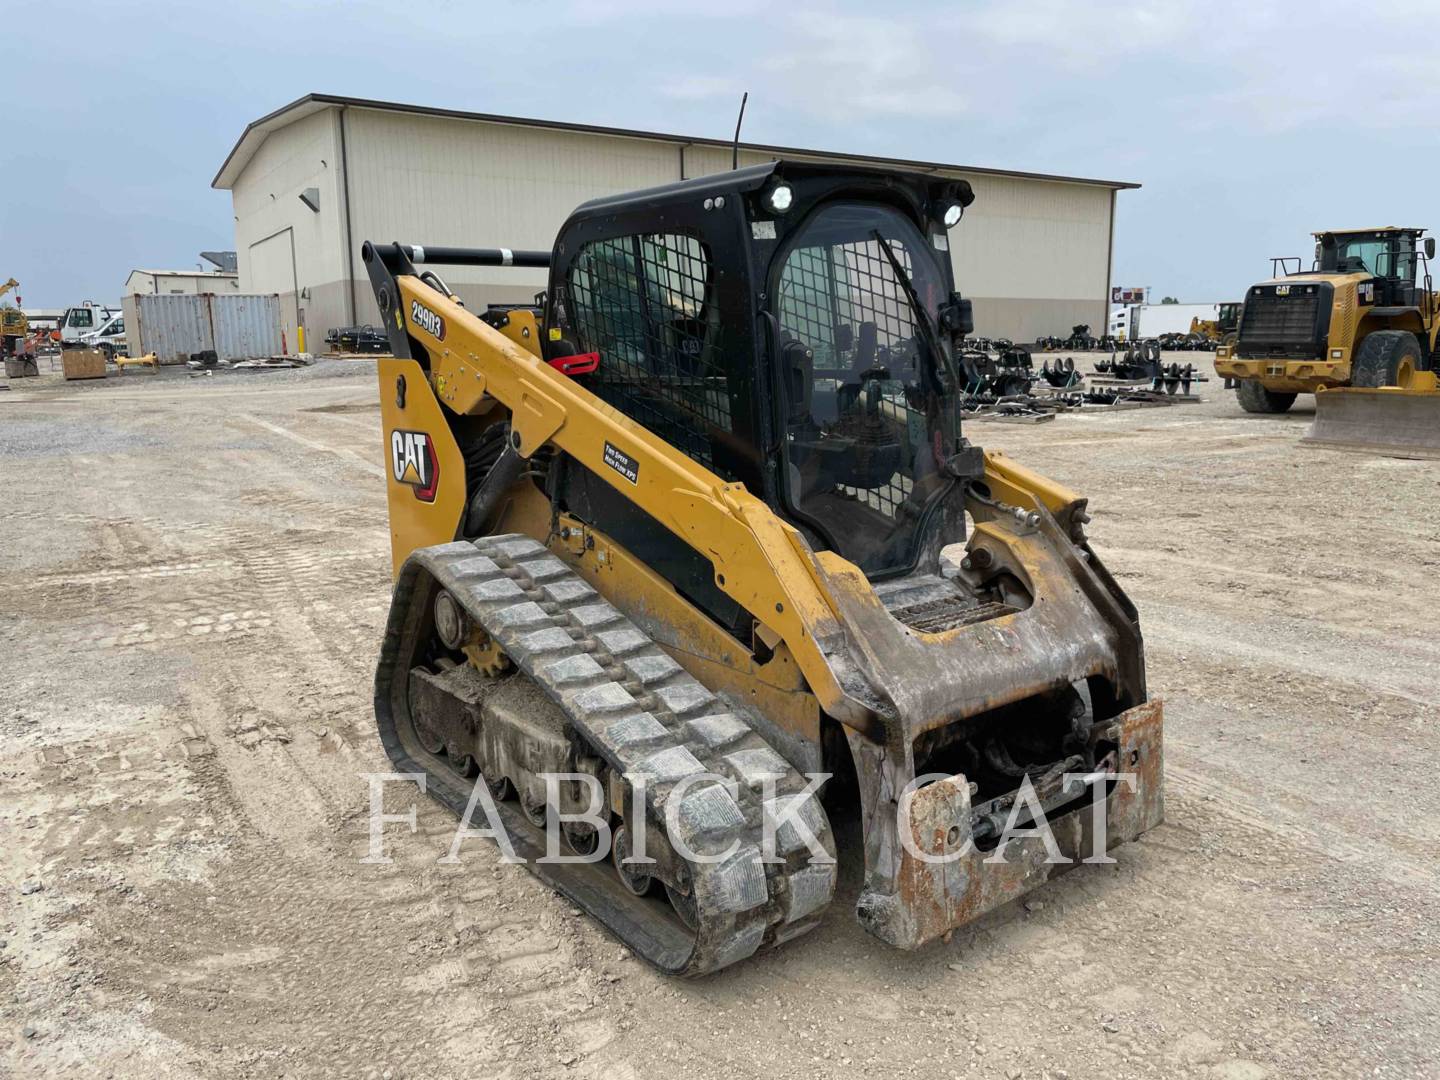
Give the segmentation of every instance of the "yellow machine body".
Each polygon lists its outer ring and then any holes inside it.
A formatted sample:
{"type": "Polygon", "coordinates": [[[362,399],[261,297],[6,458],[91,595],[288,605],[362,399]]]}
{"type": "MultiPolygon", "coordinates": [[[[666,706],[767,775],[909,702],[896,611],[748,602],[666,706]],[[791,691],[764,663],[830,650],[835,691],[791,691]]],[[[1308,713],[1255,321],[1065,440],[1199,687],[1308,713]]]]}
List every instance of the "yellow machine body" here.
{"type": "Polygon", "coordinates": [[[1365,381],[1356,371],[1366,339],[1379,332],[1413,335],[1418,347],[1415,358],[1420,366],[1434,352],[1440,329],[1440,301],[1429,287],[1428,270],[1416,286],[1418,242],[1424,229],[1387,228],[1317,234],[1317,253],[1353,250],[1365,250],[1368,266],[1359,256],[1319,258],[1321,269],[1277,275],[1250,288],[1236,339],[1217,349],[1215,371],[1229,383],[1253,381],[1273,395],[1292,395],[1365,381]],[[1297,313],[1300,305],[1316,306],[1316,316],[1297,313]]]}
{"type": "MultiPolygon", "coordinates": [[[[580,357],[560,352],[554,286],[545,314],[523,307],[476,315],[434,277],[409,264],[426,249],[366,247],[367,264],[397,357],[378,362],[395,600],[376,687],[382,739],[396,763],[433,769],[405,714],[450,693],[472,728],[494,692],[453,667],[460,654],[487,676],[519,668],[545,686],[525,636],[506,637],[508,620],[560,618],[563,597],[589,593],[604,602],[584,618],[605,620],[609,604],[707,692],[743,716],[769,749],[748,749],[803,773],[849,772],[864,829],[865,875],[856,913],[869,931],[898,947],[915,948],[1014,898],[1104,846],[1133,839],[1163,821],[1163,709],[1144,693],[1143,652],[1134,611],[1087,544],[1085,498],[994,451],[966,456],[964,516],[973,527],[947,556],[948,577],[880,584],[841,553],[818,545],[745,484],[723,477],[562,370],[580,357]],[[1060,797],[1058,770],[1036,777],[1045,798],[1066,809],[1051,823],[1058,861],[1037,836],[1016,841],[1006,865],[987,861],[988,850],[956,851],[956,836],[988,828],[973,782],[953,767],[910,797],[920,760],[944,761],[958,726],[982,717],[995,724],[1081,684],[1116,689],[1092,701],[1094,722],[1073,711],[1054,738],[1105,760],[1086,782],[1105,793],[1106,822],[1060,797]],[[710,567],[713,589],[748,619],[743,636],[721,624],[646,557],[644,543],[622,542],[602,513],[586,517],[557,500],[540,479],[563,457],[710,567]],[[1014,602],[975,603],[971,616],[927,624],[923,604],[896,607],[901,588],[1003,596],[1014,602]],[[477,476],[474,453],[498,431],[515,474],[493,465],[477,476]],[[510,590],[516,605],[496,615],[480,601],[510,590]],[[507,476],[497,494],[486,487],[496,475],[507,476]],[[465,573],[493,576],[467,587],[465,573]]],[[[734,896],[663,872],[666,893],[698,936],[692,950],[657,922],[636,933],[633,915],[593,893],[589,880],[536,869],[664,970],[696,975],[807,931],[834,889],[834,871],[793,861],[771,884],[771,914],[753,924],[728,913],[707,929],[706,903],[726,905],[734,896]]],[[[576,758],[576,767],[609,776],[611,807],[629,824],[637,810],[615,751],[603,748],[576,758]]],[[[572,633],[601,667],[578,655],[565,664],[623,675],[621,654],[609,655],[573,621],[572,633]]],[[[561,689],[553,703],[574,712],[571,745],[605,728],[561,689]]],[[[716,209],[736,192],[694,180],[674,190],[716,209]]],[[[773,191],[772,165],[728,182],[773,191]]],[[[454,746],[460,726],[442,756],[466,766],[481,752],[454,746]]],[[[673,296],[689,256],[664,264],[673,296]]],[[[728,714],[686,721],[703,725],[739,723],[728,714]]],[[[480,762],[480,775],[498,791],[505,784],[480,762]]],[[[643,715],[615,724],[626,729],[655,723],[643,715]]],[[[667,333],[704,321],[687,312],[667,333]]],[[[659,701],[632,680],[635,701],[659,701]]],[[[528,721],[507,721],[511,744],[528,721]]],[[[519,760],[512,747],[498,746],[496,759],[519,760]]],[[[431,771],[432,789],[450,790],[441,773],[431,771]]],[[[512,787],[521,788],[532,778],[521,768],[512,787]]]]}
{"type": "MultiPolygon", "coordinates": [[[[1375,315],[1359,302],[1360,288],[1372,278],[1367,274],[1310,275],[1310,280],[1331,286],[1334,298],[1328,316],[1324,350],[1303,358],[1281,358],[1243,357],[1237,342],[1219,346],[1215,360],[1216,374],[1232,380],[1255,379],[1274,392],[1313,393],[1322,388],[1350,385],[1353,360],[1363,340],[1375,330],[1406,330],[1433,349],[1440,326],[1434,294],[1426,294],[1424,306],[1398,313],[1375,315]]],[[[1285,278],[1262,281],[1262,286],[1287,288],[1285,278]]]]}
{"type": "MultiPolygon", "coordinates": [[[[738,484],[725,482],[548,366],[535,351],[479,320],[417,279],[401,277],[402,309],[417,300],[445,318],[446,340],[434,343],[429,376],[413,359],[382,359],[378,367],[386,455],[393,563],[396,573],[415,549],[456,540],[465,504],[464,464],[446,415],[507,414],[522,456],[551,443],[603,476],[605,446],[618,444],[640,464],[641,482],[626,492],[635,503],[705,555],[714,564],[717,585],[751,611],[774,648],[765,664],[755,660],[648,567],[595,528],[551,515],[549,505],[533,487],[518,489],[496,527],[538,539],[620,607],[670,629],[661,643],[678,662],[707,685],[746,697],[788,734],[817,743],[823,717],[835,718],[863,739],[883,737],[871,708],[846,692],[829,654],[838,640],[856,641],[859,622],[890,622],[863,572],[833,552],[811,550],[795,529],[738,484]],[[415,432],[428,438],[439,470],[433,494],[423,491],[431,473],[406,474],[416,461],[415,432]]],[[[943,875],[903,852],[901,876],[917,912],[894,943],[914,946],[1042,883],[1053,872],[1037,843],[1015,858],[1025,869],[985,870],[978,851],[972,865],[943,875]]],[[[1069,567],[1032,541],[1034,532],[988,503],[973,502],[968,509],[977,523],[969,548],[987,550],[997,564],[1008,564],[1059,612],[1074,600],[1069,567]]],[[[1123,791],[1110,814],[1109,844],[1132,839],[1162,820],[1161,705],[1153,702],[1124,715],[1118,725],[1126,756],[1143,765],[1136,792],[1123,791]]],[[[985,479],[995,501],[1027,514],[1042,511],[1069,534],[1084,514],[1086,499],[994,451],[985,455],[985,479]]],[[[909,636],[916,651],[968,648],[978,669],[1005,670],[1017,636],[1039,613],[1033,609],[924,640],[909,636]]],[[[1001,694],[978,688],[978,700],[955,702],[968,713],[993,708],[1045,689],[1041,683],[997,680],[1001,694]]],[[[1084,859],[1095,839],[1078,817],[1064,849],[1084,859]]],[[[925,822],[933,797],[915,805],[913,825],[925,848],[938,844],[925,822]]],[[[953,818],[963,792],[949,791],[946,814],[953,818]]],[[[928,723],[937,728],[955,716],[939,712],[928,723]]]]}

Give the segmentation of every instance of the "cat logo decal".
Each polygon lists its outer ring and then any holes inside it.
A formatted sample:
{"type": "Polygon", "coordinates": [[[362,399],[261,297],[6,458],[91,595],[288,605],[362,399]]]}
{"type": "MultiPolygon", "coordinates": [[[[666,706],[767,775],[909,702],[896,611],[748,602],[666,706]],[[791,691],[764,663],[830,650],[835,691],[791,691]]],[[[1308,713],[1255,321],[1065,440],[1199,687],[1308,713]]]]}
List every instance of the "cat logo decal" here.
{"type": "Polygon", "coordinates": [[[396,430],[391,433],[390,442],[392,475],[396,482],[412,486],[416,498],[423,502],[433,502],[437,491],[439,475],[439,464],[431,437],[426,432],[396,430]]]}

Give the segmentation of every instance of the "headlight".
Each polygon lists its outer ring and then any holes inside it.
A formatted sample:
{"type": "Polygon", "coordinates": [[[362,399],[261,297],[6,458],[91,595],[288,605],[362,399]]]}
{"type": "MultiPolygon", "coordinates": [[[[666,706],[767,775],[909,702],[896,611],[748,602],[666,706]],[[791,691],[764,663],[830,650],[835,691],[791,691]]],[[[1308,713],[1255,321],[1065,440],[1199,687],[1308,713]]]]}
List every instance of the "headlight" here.
{"type": "Polygon", "coordinates": [[[945,209],[943,213],[942,220],[944,225],[947,229],[952,228],[959,223],[963,214],[963,208],[959,202],[952,202],[945,209]]]}
{"type": "Polygon", "coordinates": [[[793,190],[789,185],[782,182],[771,187],[764,197],[763,202],[764,207],[769,211],[776,214],[783,214],[789,210],[793,204],[793,190]]]}

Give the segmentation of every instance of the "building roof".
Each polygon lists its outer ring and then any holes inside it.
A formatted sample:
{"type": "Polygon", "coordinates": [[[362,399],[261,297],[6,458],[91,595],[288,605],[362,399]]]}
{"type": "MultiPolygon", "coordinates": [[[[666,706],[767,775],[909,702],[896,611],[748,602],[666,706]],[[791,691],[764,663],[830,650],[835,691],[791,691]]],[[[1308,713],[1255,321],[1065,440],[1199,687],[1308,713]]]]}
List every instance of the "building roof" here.
{"type": "MultiPolygon", "coordinates": [[[[727,140],[439,108],[335,95],[310,93],[248,124],[211,182],[215,189],[230,189],[260,145],[270,133],[311,114],[333,107],[349,107],[423,115],[436,117],[674,143],[674,144],[730,148],[727,140]]],[[[1139,188],[1137,183],[1086,178],[955,164],[740,142],[740,149],[782,157],[806,157],[912,169],[1014,177],[1105,187],[1114,190],[1139,188]]]]}

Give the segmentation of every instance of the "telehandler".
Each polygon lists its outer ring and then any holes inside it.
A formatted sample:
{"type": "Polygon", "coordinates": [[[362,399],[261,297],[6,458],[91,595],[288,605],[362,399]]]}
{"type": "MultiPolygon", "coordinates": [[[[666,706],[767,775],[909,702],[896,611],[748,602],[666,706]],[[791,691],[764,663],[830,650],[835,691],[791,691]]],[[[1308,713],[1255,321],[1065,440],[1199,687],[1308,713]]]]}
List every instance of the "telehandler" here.
{"type": "Polygon", "coordinates": [[[362,250],[394,356],[379,361],[395,588],[374,689],[380,739],[400,770],[425,774],[428,792],[463,817],[488,792],[519,858],[653,965],[675,975],[702,975],[804,934],[820,922],[837,884],[831,813],[859,817],[865,870],[856,916],[891,945],[913,949],[1030,890],[1053,874],[1163,820],[1161,704],[1148,698],[1137,613],[1086,540],[1086,499],[962,438],[958,417],[961,344],[974,319],[953,285],[949,235],[974,197],[967,183],[916,174],[781,161],[584,203],[565,222],[550,253],[369,243],[362,250]],[[533,305],[467,310],[434,266],[549,266],[549,286],[533,305]],[[562,837],[580,864],[539,858],[562,837]],[[1008,834],[1045,818],[1053,837],[1008,834]]]}

